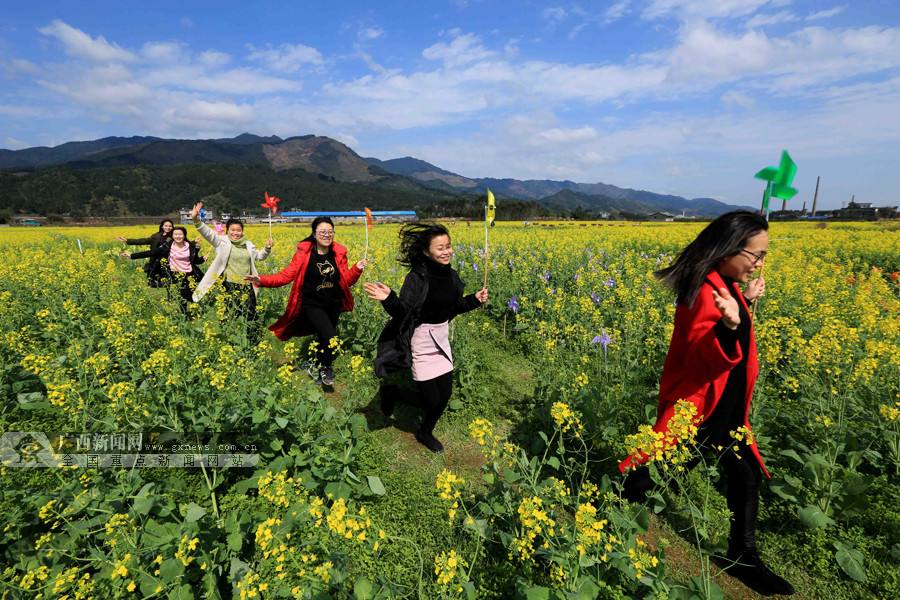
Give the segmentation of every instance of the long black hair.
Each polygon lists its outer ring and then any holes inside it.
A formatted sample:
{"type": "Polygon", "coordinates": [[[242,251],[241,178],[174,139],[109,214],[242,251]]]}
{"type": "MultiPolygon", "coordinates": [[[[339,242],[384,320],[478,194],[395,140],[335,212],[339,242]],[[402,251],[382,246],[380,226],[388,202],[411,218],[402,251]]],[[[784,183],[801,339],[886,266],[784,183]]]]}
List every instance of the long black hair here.
{"type": "Polygon", "coordinates": [[[306,238],[301,241],[308,241],[314,244],[316,243],[315,233],[318,226],[323,223],[331,224],[332,229],[334,229],[334,224],[332,220],[328,217],[324,216],[319,216],[312,221],[311,226],[311,234],[306,238]]]}
{"type": "Polygon", "coordinates": [[[445,226],[434,223],[420,222],[411,222],[403,225],[399,231],[398,236],[400,240],[400,253],[398,260],[401,265],[411,268],[424,263],[427,259],[423,252],[429,249],[431,240],[436,237],[443,235],[450,237],[449,232],[445,226]]]}
{"type": "Polygon", "coordinates": [[[661,282],[675,290],[678,303],[692,307],[708,273],[719,265],[721,260],[737,254],[746,246],[751,238],[763,231],[768,231],[768,222],[760,213],[743,210],[736,210],[721,215],[714,220],[687,246],[682,250],[672,265],[653,273],[661,282]]]}
{"type": "Polygon", "coordinates": [[[174,228],[174,222],[170,219],[166,218],[161,221],[159,225],[158,231],[163,234],[163,225],[167,222],[173,225],[173,230],[174,228]]]}

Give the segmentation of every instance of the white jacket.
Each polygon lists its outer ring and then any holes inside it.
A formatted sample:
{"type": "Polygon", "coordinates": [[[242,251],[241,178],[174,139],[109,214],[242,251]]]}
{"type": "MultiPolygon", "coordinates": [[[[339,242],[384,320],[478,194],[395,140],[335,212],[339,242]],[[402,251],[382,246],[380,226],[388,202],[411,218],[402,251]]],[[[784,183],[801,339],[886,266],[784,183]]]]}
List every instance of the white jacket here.
{"type": "MultiPolygon", "coordinates": [[[[203,238],[207,240],[215,249],[215,258],[193,293],[193,301],[198,303],[213,284],[215,279],[225,271],[232,245],[231,240],[225,235],[217,235],[213,229],[201,222],[194,225],[203,238]]],[[[259,275],[255,265],[255,260],[265,260],[269,255],[269,250],[259,251],[248,239],[245,246],[249,252],[251,261],[251,275],[259,275]]],[[[255,295],[258,293],[256,286],[251,285],[255,295]]]]}

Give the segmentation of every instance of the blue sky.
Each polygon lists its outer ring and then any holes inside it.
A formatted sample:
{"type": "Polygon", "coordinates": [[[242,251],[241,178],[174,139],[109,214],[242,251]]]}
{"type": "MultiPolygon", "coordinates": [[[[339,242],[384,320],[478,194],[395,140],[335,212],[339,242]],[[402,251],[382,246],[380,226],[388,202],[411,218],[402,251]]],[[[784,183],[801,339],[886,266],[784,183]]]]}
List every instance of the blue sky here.
{"type": "Polygon", "coordinates": [[[690,197],[713,197],[729,203],[757,205],[764,186],[752,174],[764,167],[777,165],[782,149],[788,149],[799,168],[794,184],[800,191],[790,206],[811,205],[817,174],[822,176],[819,205],[835,208],[855,194],[857,201],[896,205],[900,197],[900,2],[885,0],[847,2],[771,0],[660,0],[577,3],[459,0],[386,3],[375,10],[370,2],[166,2],[128,3],[80,1],[5,2],[0,15],[0,148],[17,149],[111,136],[149,135],[183,138],[226,137],[247,131],[261,135],[326,135],[344,142],[361,155],[387,159],[411,155],[465,176],[598,182],[690,197]]]}

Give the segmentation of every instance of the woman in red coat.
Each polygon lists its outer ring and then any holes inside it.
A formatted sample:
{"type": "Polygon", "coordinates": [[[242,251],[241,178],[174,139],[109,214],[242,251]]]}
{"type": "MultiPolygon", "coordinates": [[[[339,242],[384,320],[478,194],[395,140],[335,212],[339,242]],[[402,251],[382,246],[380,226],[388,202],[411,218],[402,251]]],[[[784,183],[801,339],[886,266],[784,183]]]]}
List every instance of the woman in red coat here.
{"type": "MultiPolygon", "coordinates": [[[[367,264],[366,260],[360,260],[348,269],[347,249],[334,241],[334,225],[329,217],[318,217],[312,223],[312,235],[297,244],[297,250],[290,264],[278,274],[257,276],[249,275],[245,279],[261,287],[280,287],[293,282],[285,313],[269,328],[280,340],[285,341],[296,336],[317,335],[318,383],[331,386],[334,382],[333,369],[333,350],[328,343],[335,335],[340,312],[352,311],[354,303],[350,288],[359,278],[367,264]]],[[[312,375],[317,365],[309,360],[300,365],[312,375]]]]}
{"type": "MultiPolygon", "coordinates": [[[[749,407],[758,371],[756,344],[748,306],[764,293],[765,283],[761,277],[748,281],[765,259],[768,242],[768,223],[762,215],[747,211],[733,211],[720,216],[707,226],[680,254],[671,266],[655,273],[662,282],[675,290],[677,306],[671,343],[663,368],[655,431],[667,431],[678,401],[685,400],[694,404],[701,419],[696,439],[701,449],[707,451],[715,449],[721,453],[721,464],[727,477],[726,503],[733,514],[727,560],[735,564],[727,571],[761,594],[793,594],[793,586],[764,565],[756,549],[756,523],[759,506],[759,489],[763,474],[769,476],[753,439],[736,442],[730,433],[742,427],[749,431],[749,407]],[[739,285],[749,282],[743,294],[739,285]]],[[[643,501],[653,485],[647,467],[640,467],[649,457],[633,454],[620,463],[620,471],[629,471],[624,483],[624,497],[631,501],[643,501]]]]}

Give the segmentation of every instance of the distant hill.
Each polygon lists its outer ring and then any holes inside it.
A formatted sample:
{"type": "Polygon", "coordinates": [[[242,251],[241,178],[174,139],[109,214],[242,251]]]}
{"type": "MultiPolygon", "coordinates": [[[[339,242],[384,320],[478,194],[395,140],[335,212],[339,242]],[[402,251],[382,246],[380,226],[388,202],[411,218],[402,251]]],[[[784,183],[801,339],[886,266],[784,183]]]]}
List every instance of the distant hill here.
{"type": "Polygon", "coordinates": [[[373,158],[364,158],[368,163],[378,166],[388,172],[414,178],[429,184],[436,182],[441,182],[453,188],[471,189],[477,187],[478,182],[468,178],[460,176],[430,164],[422,160],[409,157],[384,161],[373,158]]]}
{"type": "Polygon", "coordinates": [[[657,207],[624,198],[614,198],[606,196],[586,194],[568,189],[563,189],[555,194],[541,198],[540,203],[549,207],[559,209],[574,210],[579,207],[586,211],[615,213],[622,212],[634,214],[648,214],[656,211],[657,207]]]}
{"type": "Polygon", "coordinates": [[[573,210],[577,205],[586,210],[615,210],[637,214],[648,214],[658,211],[665,211],[679,214],[683,212],[688,216],[716,216],[738,208],[753,209],[753,207],[739,207],[708,198],[687,199],[679,196],[657,194],[652,192],[619,187],[602,183],[580,183],[572,181],[499,179],[493,178],[472,179],[445,170],[419,159],[407,157],[383,161],[369,158],[364,160],[389,172],[405,175],[419,180],[431,187],[486,194],[488,188],[498,197],[523,200],[535,200],[543,204],[573,210]],[[615,199],[631,201],[615,203],[615,199]],[[567,191],[577,194],[560,194],[567,191]],[[437,186],[437,181],[444,185],[437,186]]]}
{"type": "Polygon", "coordinates": [[[17,167],[32,167],[52,165],[85,158],[108,149],[141,145],[161,139],[154,137],[109,137],[92,141],[69,142],[53,147],[36,147],[15,151],[0,149],[0,168],[17,167]]]}
{"type": "Polygon", "coordinates": [[[208,164],[197,164],[116,166],[107,168],[75,169],[64,167],[49,167],[26,172],[0,172],[0,209],[16,212],[81,216],[99,216],[114,220],[118,216],[175,214],[199,201],[216,212],[248,213],[262,216],[265,210],[260,207],[264,190],[279,197],[281,210],[297,209],[310,211],[362,209],[363,205],[375,210],[396,209],[426,210],[436,203],[456,200],[458,195],[428,188],[408,178],[390,175],[370,184],[339,182],[311,174],[301,169],[274,170],[263,164],[208,164]]]}
{"type": "Polygon", "coordinates": [[[390,172],[372,167],[347,146],[330,138],[311,135],[294,137],[284,140],[276,136],[263,137],[245,133],[233,138],[210,140],[182,140],[147,137],[107,138],[93,142],[74,142],[51,148],[33,148],[16,151],[0,150],[0,168],[35,167],[59,165],[77,169],[147,165],[208,164],[232,163],[246,165],[265,165],[277,170],[301,168],[314,175],[337,181],[370,183],[390,176],[390,172]]]}
{"type": "Polygon", "coordinates": [[[261,137],[247,132],[235,137],[211,140],[182,140],[151,137],[111,137],[93,141],[67,143],[53,148],[39,147],[16,151],[0,150],[0,168],[19,172],[56,166],[64,168],[56,172],[62,176],[71,170],[126,169],[142,166],[217,165],[225,164],[263,167],[277,172],[301,170],[324,182],[351,183],[400,190],[430,198],[445,198],[485,193],[489,187],[499,199],[533,201],[562,210],[573,210],[578,207],[587,210],[647,214],[661,210],[691,216],[715,216],[737,208],[710,198],[689,199],[600,183],[581,183],[572,181],[471,178],[454,173],[413,157],[384,160],[361,157],[344,144],[328,137],[307,135],[283,139],[277,136],[261,137]]]}

